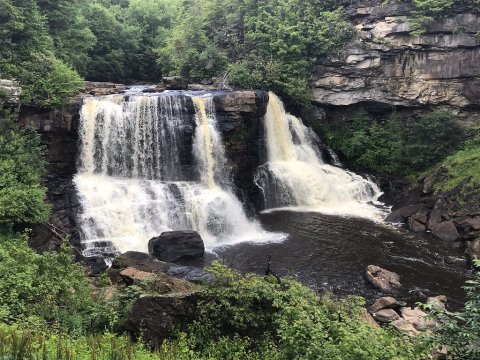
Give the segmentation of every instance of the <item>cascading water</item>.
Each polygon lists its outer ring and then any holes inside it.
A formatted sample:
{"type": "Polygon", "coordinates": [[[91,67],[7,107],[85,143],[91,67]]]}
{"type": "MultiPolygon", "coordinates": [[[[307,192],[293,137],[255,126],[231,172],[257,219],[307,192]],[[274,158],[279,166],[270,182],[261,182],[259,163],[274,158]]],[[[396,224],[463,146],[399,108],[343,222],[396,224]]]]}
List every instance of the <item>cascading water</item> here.
{"type": "Polygon", "coordinates": [[[256,183],[263,191],[266,209],[285,207],[294,207],[298,209],[310,211],[319,211],[332,214],[349,215],[374,218],[380,213],[379,209],[373,205],[381,194],[376,184],[358,175],[324,163],[314,144],[318,141],[312,130],[303,125],[301,120],[287,113],[280,99],[274,94],[270,92],[265,122],[265,127],[267,142],[268,162],[259,169],[256,178],[256,183]]]}
{"type": "Polygon", "coordinates": [[[80,145],[80,160],[79,171],[74,180],[81,204],[79,223],[81,229],[85,256],[100,255],[110,257],[117,253],[131,250],[147,251],[148,240],[164,231],[194,229],[201,234],[207,248],[244,241],[255,241],[260,242],[281,240],[283,235],[269,233],[261,229],[260,225],[248,219],[241,204],[232,191],[228,163],[225,157],[221,136],[218,130],[212,96],[191,98],[195,107],[195,123],[187,115],[186,102],[191,99],[183,94],[166,94],[111,96],[85,99],[81,112],[80,145]],[[192,149],[195,161],[194,172],[184,159],[189,157],[187,145],[194,129],[192,149]]]}

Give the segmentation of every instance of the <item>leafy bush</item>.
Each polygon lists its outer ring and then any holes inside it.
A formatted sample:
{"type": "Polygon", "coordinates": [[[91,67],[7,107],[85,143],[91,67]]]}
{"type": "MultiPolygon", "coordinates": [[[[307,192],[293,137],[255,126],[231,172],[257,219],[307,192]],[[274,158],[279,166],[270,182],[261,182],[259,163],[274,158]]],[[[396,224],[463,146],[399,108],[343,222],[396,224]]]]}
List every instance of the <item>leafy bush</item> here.
{"type": "Polygon", "coordinates": [[[371,120],[366,113],[362,112],[354,114],[352,121],[341,125],[327,126],[317,129],[323,133],[328,144],[347,158],[354,166],[364,169],[386,174],[395,174],[406,175],[419,173],[431,167],[442,160],[457,148],[462,132],[451,113],[438,110],[415,118],[401,119],[395,113],[384,123],[371,120]]]}
{"type": "MultiPolygon", "coordinates": [[[[467,295],[467,299],[463,311],[452,313],[447,311],[439,312],[432,311],[433,318],[439,323],[433,335],[429,338],[431,345],[435,346],[440,344],[448,347],[448,358],[458,360],[475,360],[480,358],[480,273],[476,272],[475,279],[466,282],[464,289],[467,295]]],[[[477,261],[475,265],[480,266],[480,261],[477,261]]]]}
{"type": "Polygon", "coordinates": [[[283,279],[280,283],[273,277],[264,278],[257,275],[248,275],[244,277],[232,270],[226,268],[218,263],[213,263],[211,270],[216,278],[216,283],[208,287],[205,291],[206,298],[199,305],[200,313],[198,318],[189,330],[187,338],[193,344],[193,350],[202,353],[219,341],[225,341],[225,336],[234,340],[236,345],[241,338],[247,352],[257,353],[268,348],[273,358],[282,359],[418,359],[421,351],[416,350],[408,338],[383,329],[372,328],[361,319],[364,312],[363,299],[354,296],[343,300],[334,300],[327,296],[319,297],[310,289],[293,280],[283,279]]]}
{"type": "Polygon", "coordinates": [[[26,129],[22,130],[17,127],[10,124],[0,135],[0,226],[9,227],[17,223],[35,223],[47,220],[49,213],[49,208],[44,201],[46,190],[40,183],[44,168],[43,154],[38,135],[32,130],[26,129]]]}
{"type": "MultiPolygon", "coordinates": [[[[441,174],[441,176],[436,176],[436,180],[434,186],[435,190],[439,192],[448,192],[454,190],[458,190],[457,192],[460,197],[458,200],[465,202],[471,201],[475,202],[480,194],[480,136],[474,135],[471,139],[465,142],[460,149],[448,157],[441,163],[441,167],[434,170],[436,172],[441,174]]],[[[479,129],[473,129],[476,134],[479,129]]]]}
{"type": "Polygon", "coordinates": [[[9,323],[21,323],[29,326],[42,328],[48,325],[74,333],[84,333],[95,321],[95,308],[92,296],[92,289],[87,277],[81,265],[72,263],[71,254],[71,249],[64,247],[59,252],[38,254],[28,246],[26,235],[1,234],[0,242],[0,322],[9,323]]]}

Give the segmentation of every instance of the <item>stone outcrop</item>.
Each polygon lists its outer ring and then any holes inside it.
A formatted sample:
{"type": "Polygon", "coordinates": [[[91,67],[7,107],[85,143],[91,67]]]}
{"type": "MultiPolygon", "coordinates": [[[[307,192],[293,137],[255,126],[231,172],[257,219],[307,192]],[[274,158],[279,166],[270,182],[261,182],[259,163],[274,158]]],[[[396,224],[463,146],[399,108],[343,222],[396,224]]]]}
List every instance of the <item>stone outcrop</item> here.
{"type": "Polygon", "coordinates": [[[438,105],[447,105],[460,109],[480,105],[480,40],[476,34],[480,29],[480,14],[462,13],[436,21],[420,36],[411,36],[411,27],[410,22],[412,7],[408,2],[359,1],[347,8],[347,18],[356,28],[355,39],[336,57],[318,65],[313,83],[314,100],[318,105],[339,106],[347,106],[364,103],[374,103],[385,106],[416,107],[438,105]]]}
{"type": "Polygon", "coordinates": [[[173,262],[187,258],[198,258],[203,256],[205,249],[204,243],[200,235],[195,231],[174,231],[170,232],[164,232],[158,237],[150,239],[148,246],[149,254],[160,260],[168,262],[173,262]]]}
{"type": "Polygon", "coordinates": [[[161,261],[148,254],[139,252],[130,251],[118,256],[113,262],[108,274],[114,283],[124,278],[121,273],[127,269],[135,269],[143,273],[149,273],[159,275],[164,275],[196,283],[203,283],[213,281],[213,276],[202,269],[191,266],[182,266],[161,261]]]}
{"type": "Polygon", "coordinates": [[[384,269],[378,266],[374,265],[368,265],[366,271],[366,277],[369,282],[375,287],[379,289],[384,292],[393,293],[397,291],[401,288],[400,277],[399,275],[393,272],[384,269]]]}

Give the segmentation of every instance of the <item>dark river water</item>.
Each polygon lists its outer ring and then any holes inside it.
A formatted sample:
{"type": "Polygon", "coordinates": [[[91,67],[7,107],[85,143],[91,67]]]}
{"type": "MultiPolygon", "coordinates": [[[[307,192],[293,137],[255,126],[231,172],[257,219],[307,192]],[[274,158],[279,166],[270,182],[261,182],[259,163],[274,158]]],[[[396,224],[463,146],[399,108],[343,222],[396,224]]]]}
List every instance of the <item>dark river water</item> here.
{"type": "Polygon", "coordinates": [[[368,303],[382,295],[365,281],[364,272],[367,265],[373,264],[398,273],[404,288],[395,297],[406,301],[410,304],[423,300],[421,292],[427,296],[444,295],[448,296],[450,308],[456,309],[464,300],[464,294],[461,288],[468,275],[463,266],[446,264],[444,259],[449,255],[461,256],[461,252],[452,245],[436,239],[416,235],[358,218],[345,218],[320,214],[286,211],[278,211],[260,215],[260,221],[267,230],[284,232],[290,236],[283,242],[259,245],[245,243],[220,249],[214,254],[208,254],[204,261],[204,265],[218,258],[226,264],[243,272],[265,273],[269,256],[272,260],[272,270],[280,275],[289,275],[318,290],[328,290],[339,296],[351,294],[359,294],[364,296],[368,303]]]}

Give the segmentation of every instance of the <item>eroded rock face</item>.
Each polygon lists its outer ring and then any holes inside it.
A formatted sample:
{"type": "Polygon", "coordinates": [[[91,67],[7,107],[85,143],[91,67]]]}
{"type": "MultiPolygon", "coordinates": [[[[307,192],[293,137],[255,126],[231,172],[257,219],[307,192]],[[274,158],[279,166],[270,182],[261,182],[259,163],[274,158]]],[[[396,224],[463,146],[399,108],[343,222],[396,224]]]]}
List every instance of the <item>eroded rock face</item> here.
{"type": "Polygon", "coordinates": [[[319,64],[313,84],[315,102],[322,105],[345,106],[368,102],[396,106],[414,107],[445,104],[459,108],[480,105],[479,87],[480,65],[480,40],[476,35],[480,26],[480,14],[463,13],[439,20],[432,24],[423,36],[410,36],[411,27],[409,22],[412,6],[406,2],[387,4],[381,1],[369,1],[370,6],[365,6],[363,1],[347,7],[347,18],[356,27],[357,37],[349,46],[345,47],[337,58],[319,64]],[[459,28],[466,29],[460,33],[459,28]]]}

